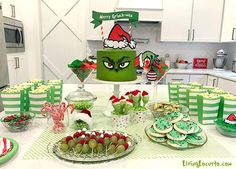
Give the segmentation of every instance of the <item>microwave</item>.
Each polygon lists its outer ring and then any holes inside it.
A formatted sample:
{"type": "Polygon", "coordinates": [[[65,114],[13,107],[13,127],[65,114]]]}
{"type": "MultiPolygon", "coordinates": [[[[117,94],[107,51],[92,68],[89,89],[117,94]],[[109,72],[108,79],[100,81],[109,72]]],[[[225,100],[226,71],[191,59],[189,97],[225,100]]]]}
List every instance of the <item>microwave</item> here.
{"type": "Polygon", "coordinates": [[[23,24],[21,21],[6,17],[3,17],[3,22],[4,28],[5,38],[7,53],[13,53],[24,52],[25,50],[24,39],[23,24]]]}

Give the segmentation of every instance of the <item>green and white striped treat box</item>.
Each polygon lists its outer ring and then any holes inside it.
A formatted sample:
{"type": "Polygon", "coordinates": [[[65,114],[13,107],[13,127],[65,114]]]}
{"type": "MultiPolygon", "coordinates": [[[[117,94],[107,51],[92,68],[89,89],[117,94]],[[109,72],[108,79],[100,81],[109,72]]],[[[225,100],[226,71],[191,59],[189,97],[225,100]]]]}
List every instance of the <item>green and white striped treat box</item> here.
{"type": "Polygon", "coordinates": [[[210,92],[213,90],[218,89],[218,88],[211,86],[202,86],[202,89],[206,89],[209,93],[210,92]]]}
{"type": "Polygon", "coordinates": [[[202,88],[203,85],[199,83],[195,82],[191,82],[187,84],[195,88],[202,88]]]}
{"type": "Polygon", "coordinates": [[[32,83],[24,83],[20,84],[14,87],[16,88],[23,89],[24,91],[24,109],[25,111],[29,111],[29,91],[33,90],[35,89],[35,85],[32,83]]]}
{"type": "Polygon", "coordinates": [[[24,91],[23,89],[7,88],[1,92],[1,96],[0,98],[2,102],[5,114],[15,114],[24,111],[24,91]]]}
{"type": "Polygon", "coordinates": [[[33,83],[35,87],[37,87],[44,84],[44,81],[40,79],[30,79],[32,80],[28,81],[28,83],[33,83]]]}
{"type": "Polygon", "coordinates": [[[194,116],[198,115],[197,108],[198,110],[198,107],[197,96],[201,94],[207,93],[207,90],[203,89],[196,88],[192,89],[188,89],[187,94],[187,100],[188,104],[189,112],[190,115],[194,115],[194,116]]]}
{"type": "Polygon", "coordinates": [[[54,94],[54,104],[60,104],[62,99],[63,85],[63,81],[61,80],[49,80],[48,83],[49,85],[53,85],[55,87],[54,94]]]}
{"type": "Polygon", "coordinates": [[[214,122],[217,118],[219,111],[221,99],[220,96],[213,94],[202,94],[197,96],[198,108],[198,119],[199,123],[207,125],[214,125],[214,122]]]}
{"type": "Polygon", "coordinates": [[[223,95],[227,94],[229,93],[224,90],[217,88],[213,89],[215,90],[211,90],[208,92],[212,94],[223,95]]]}
{"type": "Polygon", "coordinates": [[[169,82],[168,85],[169,99],[170,102],[178,102],[178,94],[177,96],[178,92],[178,86],[184,84],[181,82],[169,82]]]}
{"type": "Polygon", "coordinates": [[[30,101],[29,106],[29,110],[34,113],[39,115],[39,117],[41,113],[40,111],[44,103],[47,102],[54,103],[54,87],[50,85],[46,86],[47,85],[42,85],[33,91],[30,91],[29,94],[29,99],[30,101]]]}
{"type": "Polygon", "coordinates": [[[228,115],[230,115],[232,113],[236,114],[236,96],[230,94],[226,94],[226,95],[221,96],[221,100],[220,109],[218,116],[218,118],[224,118],[224,119],[228,117],[228,115]]]}
{"type": "Polygon", "coordinates": [[[189,89],[193,88],[192,86],[186,85],[180,85],[178,86],[177,95],[178,99],[178,103],[188,107],[187,94],[189,89]]]}

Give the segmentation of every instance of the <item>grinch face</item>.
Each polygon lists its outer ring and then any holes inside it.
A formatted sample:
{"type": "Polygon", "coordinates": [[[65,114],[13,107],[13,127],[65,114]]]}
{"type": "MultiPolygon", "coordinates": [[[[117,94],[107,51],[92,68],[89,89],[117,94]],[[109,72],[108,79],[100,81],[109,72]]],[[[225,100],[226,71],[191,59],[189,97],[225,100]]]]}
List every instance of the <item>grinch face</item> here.
{"type": "Polygon", "coordinates": [[[103,59],[103,64],[107,69],[116,71],[117,72],[118,72],[123,69],[127,68],[130,64],[131,61],[130,58],[131,57],[123,56],[121,58],[117,60],[113,60],[112,58],[108,57],[102,57],[103,59]]]}
{"type": "Polygon", "coordinates": [[[145,51],[142,55],[142,60],[144,64],[144,66],[148,66],[149,67],[153,62],[154,61],[160,62],[159,58],[158,60],[158,55],[157,55],[154,53],[150,51],[145,51]]]}
{"type": "Polygon", "coordinates": [[[135,80],[137,77],[136,73],[136,69],[134,61],[135,61],[136,52],[131,50],[122,50],[116,49],[118,50],[102,50],[97,52],[97,78],[101,80],[112,81],[128,81],[135,80]]]}

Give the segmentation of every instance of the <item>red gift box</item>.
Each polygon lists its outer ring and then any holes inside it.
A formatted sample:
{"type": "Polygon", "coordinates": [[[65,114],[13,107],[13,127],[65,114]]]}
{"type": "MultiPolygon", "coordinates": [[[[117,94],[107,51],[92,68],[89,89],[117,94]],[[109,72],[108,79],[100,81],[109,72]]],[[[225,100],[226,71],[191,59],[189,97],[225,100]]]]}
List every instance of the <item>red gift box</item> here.
{"type": "Polygon", "coordinates": [[[193,61],[193,69],[207,69],[207,67],[208,59],[206,58],[194,58],[193,61]]]}

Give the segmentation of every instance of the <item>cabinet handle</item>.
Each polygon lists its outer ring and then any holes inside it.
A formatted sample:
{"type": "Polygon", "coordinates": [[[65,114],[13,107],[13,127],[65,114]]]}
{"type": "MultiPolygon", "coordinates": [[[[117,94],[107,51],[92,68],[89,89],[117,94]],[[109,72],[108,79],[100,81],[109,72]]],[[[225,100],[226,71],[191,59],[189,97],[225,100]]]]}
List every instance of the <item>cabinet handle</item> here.
{"type": "Polygon", "coordinates": [[[216,79],[213,79],[213,87],[215,87],[215,83],[216,79]]]}
{"type": "Polygon", "coordinates": [[[192,41],[194,41],[195,35],[195,29],[193,29],[192,36],[192,41]]]}
{"type": "Polygon", "coordinates": [[[190,29],[188,29],[188,39],[186,40],[190,41],[190,29]]]}
{"type": "Polygon", "coordinates": [[[17,57],[14,57],[15,61],[15,69],[19,68],[18,67],[18,64],[17,57]]]}
{"type": "Polygon", "coordinates": [[[20,68],[19,56],[18,58],[17,56],[18,66],[17,68],[20,68]]]}
{"type": "Polygon", "coordinates": [[[16,17],[15,14],[15,6],[11,4],[10,3],[11,11],[11,17],[15,18],[16,17]]]}
{"type": "Polygon", "coordinates": [[[170,79],[173,81],[184,81],[184,79],[170,79]]]}
{"type": "Polygon", "coordinates": [[[236,28],[233,28],[232,31],[232,40],[234,40],[234,36],[235,30],[236,28]]]}

